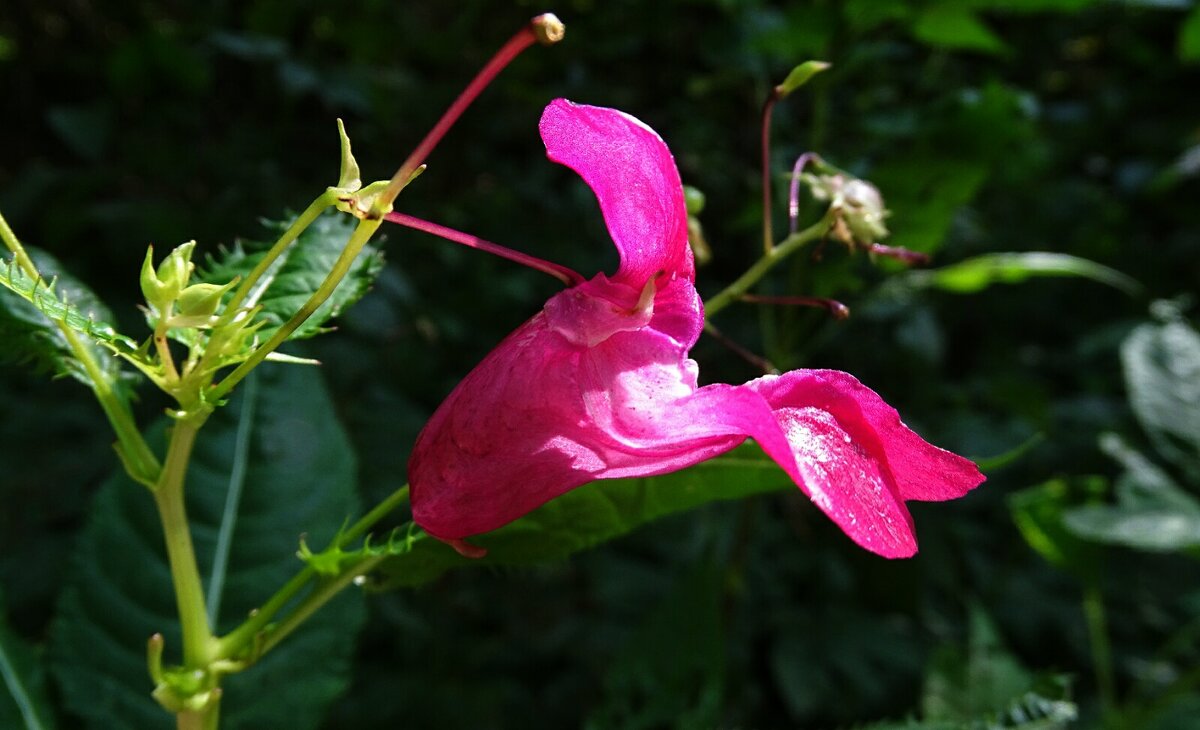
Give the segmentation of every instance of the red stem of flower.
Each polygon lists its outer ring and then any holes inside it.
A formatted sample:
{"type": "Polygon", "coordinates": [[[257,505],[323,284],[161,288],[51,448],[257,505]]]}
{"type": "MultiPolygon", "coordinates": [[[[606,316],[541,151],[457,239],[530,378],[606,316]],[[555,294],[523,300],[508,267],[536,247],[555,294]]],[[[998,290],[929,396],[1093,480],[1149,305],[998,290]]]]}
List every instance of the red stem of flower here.
{"type": "Polygon", "coordinates": [[[927,265],[931,260],[929,255],[925,253],[913,251],[902,247],[896,247],[888,246],[876,243],[872,243],[867,248],[869,253],[895,259],[900,261],[908,265],[920,266],[927,265]]]}
{"type": "Polygon", "coordinates": [[[788,209],[789,219],[789,235],[797,232],[798,228],[799,204],[799,188],[800,176],[804,168],[810,162],[820,158],[814,152],[806,152],[797,159],[794,165],[790,182],[789,193],[789,205],[788,209]]]}
{"type": "MultiPolygon", "coordinates": [[[[556,24],[558,19],[548,14],[534,19],[510,38],[485,65],[461,93],[403,163],[379,198],[381,208],[390,204],[409,181],[411,177],[465,110],[506,66],[523,51],[539,39],[539,32],[545,37],[544,27],[550,18],[556,24]]],[[[551,43],[561,38],[561,34],[546,40],[551,43]]]]}
{"type": "Polygon", "coordinates": [[[779,92],[773,87],[764,103],[761,118],[760,138],[761,142],[761,153],[763,209],[763,238],[764,252],[770,254],[774,247],[774,242],[772,224],[772,196],[770,166],[770,127],[773,108],[779,97],[779,92]]]}
{"type": "Polygon", "coordinates": [[[585,281],[584,277],[570,268],[530,256],[482,239],[478,237],[409,215],[392,211],[384,216],[385,220],[407,227],[422,231],[468,247],[484,251],[529,267],[557,278],[569,287],[577,285],[585,281]]]}
{"type": "Polygon", "coordinates": [[[765,374],[778,373],[778,368],[769,360],[754,353],[727,336],[710,323],[705,323],[704,328],[705,332],[711,336],[724,346],[765,374]]]}
{"type": "Polygon", "coordinates": [[[818,297],[798,296],[771,296],[744,294],[740,298],[744,302],[782,305],[815,307],[825,309],[836,319],[843,320],[849,318],[850,310],[846,305],[836,300],[818,297]]]}

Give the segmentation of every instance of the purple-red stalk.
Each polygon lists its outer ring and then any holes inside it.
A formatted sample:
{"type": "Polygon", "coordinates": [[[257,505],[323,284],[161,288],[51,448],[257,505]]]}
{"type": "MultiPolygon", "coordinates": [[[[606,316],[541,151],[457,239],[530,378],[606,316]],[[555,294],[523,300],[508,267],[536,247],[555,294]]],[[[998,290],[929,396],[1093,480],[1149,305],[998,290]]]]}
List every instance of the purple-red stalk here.
{"type": "Polygon", "coordinates": [[[761,165],[763,205],[763,244],[765,253],[771,253],[774,247],[772,220],[772,194],[770,168],[770,129],[773,107],[780,97],[778,87],[773,87],[764,103],[761,118],[760,140],[761,144],[761,165]]]}
{"type": "Polygon", "coordinates": [[[789,205],[788,209],[789,221],[789,235],[797,233],[798,227],[799,205],[799,190],[800,176],[804,168],[809,162],[820,159],[816,153],[806,152],[796,159],[793,169],[789,189],[789,205]]]}
{"type": "Polygon", "coordinates": [[[873,255],[878,255],[898,260],[910,266],[923,266],[929,264],[931,260],[930,256],[927,254],[910,250],[902,247],[896,247],[888,246],[876,243],[872,243],[867,248],[868,252],[873,255]]]}
{"type": "Polygon", "coordinates": [[[534,42],[554,43],[562,38],[563,26],[553,14],[547,13],[536,17],[509,39],[494,55],[465,88],[402,164],[379,199],[382,206],[390,205],[415,172],[465,110],[507,65],[534,42]]]}
{"type": "Polygon", "coordinates": [[[826,309],[835,319],[844,320],[850,316],[850,310],[846,305],[836,300],[818,297],[800,296],[769,296],[749,294],[744,294],[739,298],[743,302],[795,306],[806,306],[826,309]]]}
{"type": "Polygon", "coordinates": [[[765,374],[779,373],[778,368],[768,359],[756,354],[727,336],[710,323],[706,323],[704,327],[706,333],[711,336],[724,346],[765,374]]]}
{"type": "Polygon", "coordinates": [[[386,214],[383,219],[391,222],[428,233],[465,246],[490,253],[545,273],[558,279],[569,287],[577,285],[585,281],[583,276],[567,267],[524,254],[469,234],[465,233],[409,215],[392,211],[386,214]]]}

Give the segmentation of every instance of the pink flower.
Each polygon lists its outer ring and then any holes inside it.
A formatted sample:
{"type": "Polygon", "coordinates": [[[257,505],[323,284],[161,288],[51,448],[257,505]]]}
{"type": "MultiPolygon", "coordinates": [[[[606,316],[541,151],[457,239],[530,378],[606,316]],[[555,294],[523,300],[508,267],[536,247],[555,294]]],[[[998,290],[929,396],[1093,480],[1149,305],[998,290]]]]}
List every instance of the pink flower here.
{"type": "Polygon", "coordinates": [[[543,309],[500,343],[456,388],[434,414],[416,442],[409,469],[414,520],[432,535],[465,549],[462,538],[496,529],[563,493],[597,479],[645,476],[675,471],[728,451],[750,436],[844,532],[862,547],[885,557],[909,557],[918,549],[906,500],[938,501],[961,497],[984,479],[972,462],[927,443],[902,423],[896,411],[849,374],[830,370],[797,370],[736,386],[719,384],[697,387],[698,367],[687,355],[703,327],[703,307],[696,290],[681,182],[672,157],[661,137],[637,119],[616,110],[576,105],[560,98],[546,107],[539,126],[550,159],[575,169],[595,192],[622,263],[612,276],[601,274],[552,296],[543,309]]]}

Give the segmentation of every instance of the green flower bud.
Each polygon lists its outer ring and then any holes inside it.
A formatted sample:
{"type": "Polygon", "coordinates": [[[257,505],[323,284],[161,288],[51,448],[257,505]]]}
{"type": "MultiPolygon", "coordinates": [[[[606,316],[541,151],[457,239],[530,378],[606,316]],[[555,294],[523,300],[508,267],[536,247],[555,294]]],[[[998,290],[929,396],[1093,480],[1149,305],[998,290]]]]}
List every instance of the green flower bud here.
{"type": "Polygon", "coordinates": [[[162,312],[169,309],[174,299],[176,292],[172,292],[158,277],[153,264],[153,247],[149,246],[143,264],[140,277],[140,286],[145,300],[155,311],[162,312]]]}
{"type": "Polygon", "coordinates": [[[176,248],[162,261],[157,270],[157,276],[162,285],[176,292],[175,296],[186,287],[194,267],[190,260],[196,241],[189,241],[176,248]]]}
{"type": "Polygon", "coordinates": [[[204,283],[189,286],[180,293],[177,300],[178,316],[171,318],[171,326],[182,327],[197,327],[207,325],[210,319],[215,313],[221,301],[222,297],[236,285],[238,280],[235,279],[224,286],[204,283]]]}
{"type": "Polygon", "coordinates": [[[699,189],[689,185],[684,185],[683,188],[686,211],[690,217],[698,215],[702,212],[706,202],[706,195],[699,189]]]}

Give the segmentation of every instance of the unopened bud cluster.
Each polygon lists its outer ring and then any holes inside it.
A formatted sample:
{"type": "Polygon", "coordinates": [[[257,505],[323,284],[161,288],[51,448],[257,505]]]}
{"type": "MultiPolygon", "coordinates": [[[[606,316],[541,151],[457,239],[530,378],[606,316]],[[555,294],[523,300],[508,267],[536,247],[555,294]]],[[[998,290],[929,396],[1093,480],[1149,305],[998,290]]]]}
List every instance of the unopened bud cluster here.
{"type": "Polygon", "coordinates": [[[196,242],[191,241],[181,245],[170,252],[156,268],[153,264],[153,247],[149,247],[141,272],[140,283],[143,295],[155,318],[169,327],[209,327],[223,297],[236,284],[236,280],[223,285],[207,283],[188,284],[196,266],[190,260],[196,242]]]}

